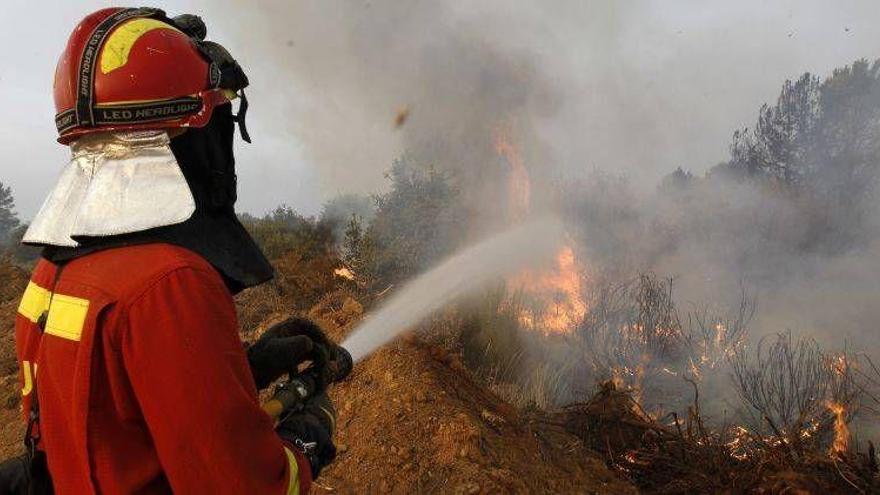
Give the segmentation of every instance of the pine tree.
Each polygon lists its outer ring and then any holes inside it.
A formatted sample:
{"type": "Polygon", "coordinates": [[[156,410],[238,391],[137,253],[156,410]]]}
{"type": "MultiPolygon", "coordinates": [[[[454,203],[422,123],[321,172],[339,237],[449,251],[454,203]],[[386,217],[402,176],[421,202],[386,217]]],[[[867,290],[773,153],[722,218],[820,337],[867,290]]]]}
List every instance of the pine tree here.
{"type": "Polygon", "coordinates": [[[0,242],[6,243],[11,233],[19,224],[19,220],[15,212],[15,205],[11,187],[6,186],[0,181],[0,242]]]}
{"type": "Polygon", "coordinates": [[[811,156],[817,125],[821,115],[820,102],[820,80],[808,73],[795,81],[786,81],[775,105],[763,105],[760,110],[758,120],[753,130],[746,129],[735,132],[731,149],[732,158],[731,165],[747,176],[759,176],[773,178],[790,185],[799,183],[808,169],[808,160],[811,156]]]}
{"type": "Polygon", "coordinates": [[[352,214],[345,230],[344,234],[342,250],[342,257],[343,261],[350,269],[354,270],[357,266],[361,265],[362,257],[363,230],[360,219],[356,214],[352,214]]]}

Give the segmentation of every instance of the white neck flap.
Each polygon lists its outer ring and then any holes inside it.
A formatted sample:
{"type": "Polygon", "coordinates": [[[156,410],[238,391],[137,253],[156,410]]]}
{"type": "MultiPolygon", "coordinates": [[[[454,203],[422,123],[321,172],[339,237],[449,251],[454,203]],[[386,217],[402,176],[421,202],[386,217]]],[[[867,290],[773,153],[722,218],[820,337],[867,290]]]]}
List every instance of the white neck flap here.
{"type": "Polygon", "coordinates": [[[170,139],[165,131],[143,131],[86,136],[71,144],[72,158],[23,237],[23,242],[30,244],[75,247],[79,244],[72,238],[78,236],[102,237],[139,232],[154,228],[182,223],[191,217],[195,210],[195,201],[169,145],[170,139]]]}

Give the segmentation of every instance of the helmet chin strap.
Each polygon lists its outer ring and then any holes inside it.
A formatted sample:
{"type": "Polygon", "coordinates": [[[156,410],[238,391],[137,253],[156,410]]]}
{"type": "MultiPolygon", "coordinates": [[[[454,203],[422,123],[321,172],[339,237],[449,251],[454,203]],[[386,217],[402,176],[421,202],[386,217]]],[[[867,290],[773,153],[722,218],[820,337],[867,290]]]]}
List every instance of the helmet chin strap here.
{"type": "Polygon", "coordinates": [[[244,89],[249,83],[248,78],[241,67],[228,51],[218,43],[206,40],[207,34],[207,28],[201,17],[190,14],[183,14],[171,18],[171,22],[190,37],[201,52],[211,63],[210,74],[214,87],[235,91],[241,101],[238,114],[233,116],[233,120],[238,123],[240,134],[244,142],[251,143],[251,139],[246,124],[246,115],[249,105],[244,89]]]}
{"type": "Polygon", "coordinates": [[[240,103],[238,114],[233,116],[233,120],[238,124],[240,134],[243,140],[248,143],[252,143],[246,124],[246,116],[249,106],[247,98],[243,88],[238,93],[241,102],[240,103]]]}

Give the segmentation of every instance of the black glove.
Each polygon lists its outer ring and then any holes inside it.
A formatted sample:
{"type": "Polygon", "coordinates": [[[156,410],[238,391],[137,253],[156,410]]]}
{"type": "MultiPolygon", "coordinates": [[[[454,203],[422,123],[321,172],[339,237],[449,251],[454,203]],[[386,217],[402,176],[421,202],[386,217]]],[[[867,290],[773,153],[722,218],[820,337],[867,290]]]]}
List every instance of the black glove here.
{"type": "Polygon", "coordinates": [[[12,495],[50,495],[54,493],[52,481],[49,472],[45,453],[37,450],[34,455],[25,454],[9,459],[0,463],[0,493],[12,495]]]}
{"type": "Polygon", "coordinates": [[[309,374],[315,381],[315,395],[321,394],[333,380],[333,372],[327,365],[333,359],[336,346],[326,335],[320,327],[312,321],[304,318],[291,318],[272,327],[268,331],[283,336],[297,335],[309,337],[314,345],[309,357],[312,362],[310,366],[313,372],[309,374]]]}
{"type": "Polygon", "coordinates": [[[309,319],[298,317],[292,317],[270,327],[262,336],[280,337],[307,336],[316,344],[327,347],[333,346],[331,342],[318,325],[309,319]]]}
{"type": "Polygon", "coordinates": [[[260,337],[257,342],[250,346],[247,350],[247,356],[251,371],[258,389],[263,389],[283,375],[297,372],[297,367],[305,361],[310,360],[314,350],[314,341],[306,335],[285,335],[283,326],[289,322],[285,321],[271,328],[260,337]]]}
{"type": "Polygon", "coordinates": [[[333,442],[332,438],[335,427],[336,413],[332,404],[326,394],[320,394],[309,401],[301,411],[294,411],[281,420],[276,430],[279,436],[284,440],[302,450],[310,464],[313,480],[317,478],[323,468],[332,463],[336,456],[336,448],[333,442]]]}
{"type": "Polygon", "coordinates": [[[263,389],[284,374],[292,375],[298,373],[298,366],[309,359],[319,372],[315,377],[317,379],[316,390],[322,391],[330,380],[325,374],[329,372],[325,365],[329,359],[329,352],[334,346],[319,327],[313,322],[307,319],[295,317],[283,321],[269,328],[247,351],[248,360],[258,389],[263,389]]]}
{"type": "Polygon", "coordinates": [[[8,459],[0,464],[0,493],[9,494],[26,494],[29,492],[30,480],[30,463],[27,455],[20,456],[8,459]]]}

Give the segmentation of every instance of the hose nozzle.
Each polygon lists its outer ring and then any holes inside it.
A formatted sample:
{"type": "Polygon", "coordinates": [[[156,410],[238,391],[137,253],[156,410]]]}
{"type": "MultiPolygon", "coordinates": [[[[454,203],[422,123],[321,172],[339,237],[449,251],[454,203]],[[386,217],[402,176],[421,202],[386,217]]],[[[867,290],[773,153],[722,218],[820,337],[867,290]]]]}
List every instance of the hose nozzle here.
{"type": "Polygon", "coordinates": [[[350,353],[343,347],[336,345],[333,350],[334,355],[333,359],[329,364],[332,375],[332,382],[338,382],[343,380],[349,376],[353,369],[353,359],[350,353]]]}
{"type": "Polygon", "coordinates": [[[353,360],[351,354],[343,347],[333,344],[328,350],[329,357],[321,369],[309,368],[300,373],[291,376],[289,380],[277,386],[273,398],[263,405],[263,410],[272,417],[276,419],[286,412],[301,409],[309,399],[322,392],[325,386],[341,381],[348,377],[353,369],[353,360]]]}

